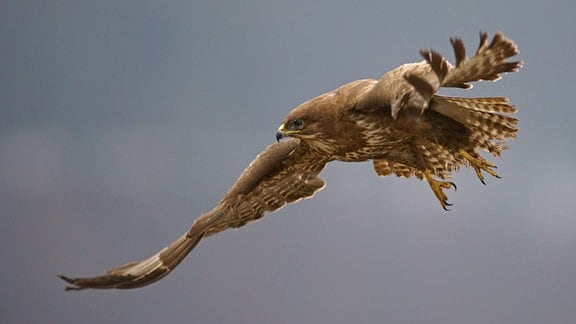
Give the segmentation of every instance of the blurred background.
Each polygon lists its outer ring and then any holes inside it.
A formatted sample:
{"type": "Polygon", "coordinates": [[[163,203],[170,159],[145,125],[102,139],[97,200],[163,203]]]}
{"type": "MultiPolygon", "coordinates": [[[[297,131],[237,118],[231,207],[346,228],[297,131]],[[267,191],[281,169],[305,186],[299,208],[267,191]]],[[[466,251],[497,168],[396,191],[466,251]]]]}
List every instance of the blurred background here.
{"type": "Polygon", "coordinates": [[[0,269],[0,321],[6,323],[79,322],[252,323],[572,323],[576,317],[576,167],[574,99],[576,71],[575,2],[437,1],[432,2],[334,1],[103,1],[1,1],[0,6],[0,269]],[[484,187],[469,168],[455,174],[458,191],[449,193],[453,211],[444,213],[426,183],[413,179],[377,178],[370,163],[331,163],[322,175],[328,186],[313,199],[294,204],[238,231],[230,230],[202,242],[172,275],[151,286],[131,291],[91,291],[66,293],[57,273],[73,276],[97,275],[113,266],[150,256],[184,232],[199,214],[212,208],[253,158],[270,143],[283,116],[300,103],[355,79],[378,77],[401,64],[420,60],[418,49],[434,48],[454,60],[448,37],[462,36],[470,53],[476,49],[479,31],[502,31],[519,45],[525,68],[494,83],[479,83],[471,91],[442,91],[443,95],[506,96],[519,108],[520,133],[501,159],[493,158],[503,179],[488,178],[484,187]]]}

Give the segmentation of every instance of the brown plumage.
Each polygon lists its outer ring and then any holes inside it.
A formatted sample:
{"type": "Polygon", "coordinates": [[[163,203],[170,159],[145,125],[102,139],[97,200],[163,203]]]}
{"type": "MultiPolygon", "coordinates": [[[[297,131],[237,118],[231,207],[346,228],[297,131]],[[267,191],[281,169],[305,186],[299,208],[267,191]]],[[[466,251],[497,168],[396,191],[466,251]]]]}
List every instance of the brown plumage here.
{"type": "Polygon", "coordinates": [[[482,80],[494,81],[500,78],[501,73],[517,71],[522,63],[504,61],[518,53],[516,45],[498,32],[489,45],[486,34],[480,33],[480,45],[473,58],[467,59],[463,42],[456,38],[451,40],[455,53],[456,65],[452,65],[435,51],[420,51],[425,61],[403,65],[385,74],[378,80],[358,80],[303,103],[286,116],[277,133],[277,139],[293,137],[269,146],[247,167],[233,186],[213,210],[201,215],[187,232],[166,248],[146,260],[131,263],[109,270],[103,276],[82,278],[59,277],[71,284],[66,290],[77,290],[89,288],[113,288],[124,289],[141,287],[161,279],[176,267],[201,239],[229,228],[237,228],[262,217],[266,211],[274,211],[289,203],[311,197],[325,185],[318,175],[327,163],[334,160],[349,162],[372,161],[378,176],[394,174],[399,176],[425,178],[444,209],[450,205],[443,190],[455,185],[444,180],[461,166],[471,166],[484,184],[483,171],[496,177],[495,166],[480,156],[479,149],[498,157],[505,147],[504,140],[515,138],[517,119],[509,116],[517,111],[508,103],[508,99],[500,97],[480,98],[466,98],[439,96],[435,94],[440,87],[471,88],[471,82],[482,80]]]}

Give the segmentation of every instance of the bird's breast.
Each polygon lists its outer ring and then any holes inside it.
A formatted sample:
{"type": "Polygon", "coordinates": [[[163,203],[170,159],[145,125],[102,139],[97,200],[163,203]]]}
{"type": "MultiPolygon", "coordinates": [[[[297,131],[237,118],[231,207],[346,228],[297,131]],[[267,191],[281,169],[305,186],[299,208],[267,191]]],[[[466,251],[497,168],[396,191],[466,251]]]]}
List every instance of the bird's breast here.
{"type": "Polygon", "coordinates": [[[397,138],[391,123],[392,118],[382,118],[379,116],[369,116],[362,118],[356,118],[354,121],[354,126],[349,129],[343,130],[340,143],[341,147],[335,155],[336,160],[347,162],[359,162],[374,159],[381,157],[395,148],[393,147],[403,139],[397,138]]]}

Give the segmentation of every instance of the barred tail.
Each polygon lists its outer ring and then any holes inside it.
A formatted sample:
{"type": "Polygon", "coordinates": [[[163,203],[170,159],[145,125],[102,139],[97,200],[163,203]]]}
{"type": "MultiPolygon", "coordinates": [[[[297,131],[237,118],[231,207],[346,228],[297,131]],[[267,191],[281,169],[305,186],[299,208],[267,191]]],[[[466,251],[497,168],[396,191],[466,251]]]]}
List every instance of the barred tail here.
{"type": "Polygon", "coordinates": [[[510,115],[517,111],[515,107],[509,104],[508,99],[503,97],[477,98],[467,98],[438,96],[434,96],[429,104],[431,109],[462,124],[470,130],[470,145],[475,148],[480,148],[487,151],[494,156],[499,156],[506,147],[504,141],[508,139],[516,138],[518,120],[510,115]]]}

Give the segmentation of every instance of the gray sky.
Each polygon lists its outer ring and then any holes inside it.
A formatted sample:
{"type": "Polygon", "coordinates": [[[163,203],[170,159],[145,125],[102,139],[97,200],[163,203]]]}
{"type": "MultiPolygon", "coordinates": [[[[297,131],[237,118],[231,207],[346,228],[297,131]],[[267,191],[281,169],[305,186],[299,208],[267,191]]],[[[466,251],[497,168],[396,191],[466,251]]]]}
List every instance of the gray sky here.
{"type": "Polygon", "coordinates": [[[0,209],[1,226],[0,317],[1,322],[41,322],[346,323],[571,323],[576,316],[576,167],[574,93],[576,43],[575,2],[437,1],[423,3],[374,1],[205,1],[5,1],[0,5],[0,209]],[[508,96],[519,109],[520,136],[497,162],[502,180],[490,178],[484,187],[468,168],[455,174],[458,192],[450,192],[453,212],[443,212],[426,183],[413,179],[377,178],[369,163],[355,164],[332,163],[323,174],[328,186],[314,198],[286,208],[240,230],[225,232],[202,242],[174,273],[156,284],[139,290],[66,293],[56,274],[95,275],[112,266],[151,255],[184,232],[201,212],[210,210],[254,156],[274,140],[275,131],[283,116],[300,103],[354,79],[375,78],[402,63],[420,60],[417,50],[431,47],[452,58],[448,37],[461,36],[471,52],[477,45],[479,29],[493,33],[500,30],[517,42],[525,68],[493,84],[480,84],[468,92],[443,92],[471,96],[508,96]]]}

